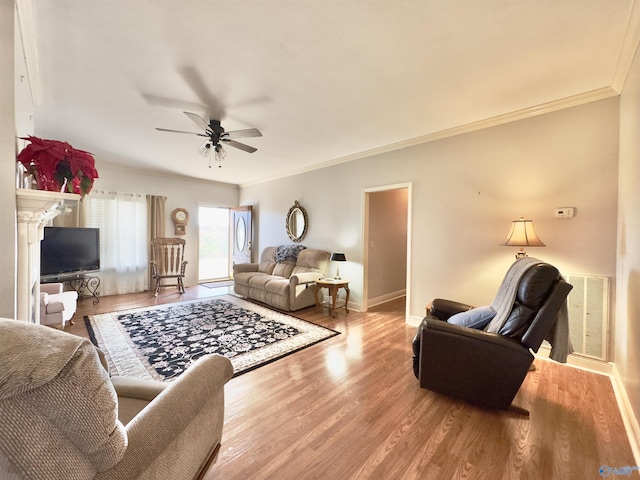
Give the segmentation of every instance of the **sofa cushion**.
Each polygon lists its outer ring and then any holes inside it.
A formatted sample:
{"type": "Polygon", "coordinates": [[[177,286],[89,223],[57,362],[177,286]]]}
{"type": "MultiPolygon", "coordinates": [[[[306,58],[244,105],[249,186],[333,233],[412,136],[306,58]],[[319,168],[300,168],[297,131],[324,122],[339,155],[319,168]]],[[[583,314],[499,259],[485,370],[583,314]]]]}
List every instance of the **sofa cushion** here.
{"type": "Polygon", "coordinates": [[[250,288],[255,289],[266,289],[266,284],[276,278],[272,275],[262,274],[257,274],[259,275],[254,275],[249,278],[247,283],[250,288]]]}
{"type": "Polygon", "coordinates": [[[260,263],[267,262],[276,263],[275,257],[276,251],[276,247],[266,247],[263,251],[260,258],[260,263]]]}
{"type": "Polygon", "coordinates": [[[268,274],[260,272],[242,272],[234,275],[234,283],[237,285],[250,285],[251,278],[258,277],[271,277],[268,274]]]}
{"type": "Polygon", "coordinates": [[[276,264],[272,274],[278,276],[289,279],[291,275],[296,264],[289,261],[285,262],[280,262],[276,264]]]}
{"type": "Polygon", "coordinates": [[[288,294],[290,283],[288,279],[280,278],[275,278],[270,281],[266,283],[265,287],[267,292],[273,293],[284,296],[288,294]]]}
{"type": "Polygon", "coordinates": [[[324,274],[327,270],[330,254],[326,251],[314,249],[307,249],[299,252],[296,264],[292,274],[302,273],[311,271],[323,273],[324,274]]]}
{"type": "Polygon", "coordinates": [[[274,269],[277,263],[269,261],[264,261],[259,264],[258,269],[259,272],[264,273],[269,275],[273,274],[274,269]]]}

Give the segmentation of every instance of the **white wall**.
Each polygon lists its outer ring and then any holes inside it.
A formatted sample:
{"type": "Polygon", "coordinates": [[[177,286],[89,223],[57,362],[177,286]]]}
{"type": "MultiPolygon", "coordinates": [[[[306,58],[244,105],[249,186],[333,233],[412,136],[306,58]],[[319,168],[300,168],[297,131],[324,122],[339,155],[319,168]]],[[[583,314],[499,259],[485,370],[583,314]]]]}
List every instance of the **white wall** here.
{"type": "Polygon", "coordinates": [[[620,139],[618,241],[617,279],[618,283],[616,304],[615,329],[615,363],[636,418],[640,418],[640,188],[640,59],[637,53],[621,97],[620,110],[620,139]]]}
{"type": "Polygon", "coordinates": [[[477,305],[490,303],[504,274],[514,258],[515,248],[501,247],[512,221],[522,216],[533,219],[538,234],[548,247],[529,250],[530,255],[551,262],[564,272],[614,276],[616,271],[617,164],[618,153],[618,98],[612,98],[568,109],[322,169],[241,189],[240,203],[254,206],[259,242],[255,249],[289,242],[284,225],[285,214],[296,199],[309,213],[309,233],[303,244],[313,247],[344,251],[349,261],[340,268],[342,276],[351,279],[352,302],[362,303],[363,260],[362,193],[364,189],[384,185],[412,182],[412,227],[411,276],[409,286],[410,316],[418,319],[424,316],[424,306],[435,297],[451,298],[477,305]],[[577,214],[573,219],[554,219],[554,208],[575,206],[577,214]]]}
{"type": "Polygon", "coordinates": [[[14,87],[14,3],[10,0],[0,0],[0,201],[2,205],[0,212],[0,244],[4,253],[0,258],[0,269],[3,273],[0,277],[0,317],[15,318],[16,314],[16,286],[17,280],[16,261],[17,255],[16,248],[16,199],[15,195],[16,149],[16,135],[14,87]]]}
{"type": "Polygon", "coordinates": [[[189,211],[190,217],[186,230],[185,238],[187,242],[185,253],[185,258],[188,262],[185,281],[186,286],[196,285],[198,280],[198,205],[203,205],[223,207],[233,207],[238,205],[239,190],[235,185],[220,184],[183,177],[133,170],[103,163],[98,156],[95,163],[100,177],[94,182],[94,188],[102,190],[163,196],[167,197],[166,206],[166,234],[169,238],[174,236],[174,227],[171,217],[171,212],[176,208],[181,207],[189,211]]]}

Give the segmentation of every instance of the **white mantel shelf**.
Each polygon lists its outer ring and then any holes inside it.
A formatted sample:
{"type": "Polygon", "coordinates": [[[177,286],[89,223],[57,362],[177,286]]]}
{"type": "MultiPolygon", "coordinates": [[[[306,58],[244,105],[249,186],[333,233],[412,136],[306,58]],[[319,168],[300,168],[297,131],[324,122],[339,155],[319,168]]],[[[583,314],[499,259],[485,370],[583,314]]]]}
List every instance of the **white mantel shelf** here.
{"type": "Polygon", "coordinates": [[[54,210],[59,210],[64,206],[76,205],[80,199],[80,195],[71,193],[65,193],[28,189],[16,189],[17,206],[19,215],[31,213],[32,216],[37,215],[54,210]]]}
{"type": "Polygon", "coordinates": [[[75,194],[26,189],[16,189],[18,236],[17,295],[17,319],[31,322],[39,323],[39,287],[40,265],[40,242],[43,238],[44,226],[51,220],[79,202],[81,195],[75,194]]]}

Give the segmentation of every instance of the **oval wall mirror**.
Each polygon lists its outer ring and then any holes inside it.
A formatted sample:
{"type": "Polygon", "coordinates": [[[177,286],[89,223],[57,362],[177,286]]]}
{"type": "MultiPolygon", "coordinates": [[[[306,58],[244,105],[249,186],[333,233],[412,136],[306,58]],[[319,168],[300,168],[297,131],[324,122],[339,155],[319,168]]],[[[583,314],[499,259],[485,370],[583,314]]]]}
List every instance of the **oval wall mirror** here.
{"type": "Polygon", "coordinates": [[[295,201],[294,205],[290,208],[286,218],[286,227],[289,238],[294,242],[300,242],[306,235],[308,228],[308,218],[306,210],[300,205],[298,201],[295,201]]]}
{"type": "Polygon", "coordinates": [[[236,225],[235,233],[236,243],[237,250],[241,252],[244,251],[246,244],[246,226],[245,221],[243,217],[238,217],[236,225]]]}

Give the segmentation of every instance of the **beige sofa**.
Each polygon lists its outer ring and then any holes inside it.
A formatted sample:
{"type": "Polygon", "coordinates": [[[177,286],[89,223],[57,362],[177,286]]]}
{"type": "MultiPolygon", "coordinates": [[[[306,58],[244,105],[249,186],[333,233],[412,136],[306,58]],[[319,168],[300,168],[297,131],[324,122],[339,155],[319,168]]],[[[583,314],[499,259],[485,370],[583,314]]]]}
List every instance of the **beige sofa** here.
{"type": "Polygon", "coordinates": [[[319,249],[304,248],[296,252],[301,247],[295,246],[268,247],[264,249],[260,258],[260,263],[234,264],[234,290],[238,295],[264,303],[280,310],[293,311],[315,305],[315,301],[313,285],[315,281],[325,276],[328,268],[330,253],[319,249]],[[286,252],[292,252],[298,256],[294,259],[286,252]]]}
{"type": "Polygon", "coordinates": [[[23,479],[115,479],[198,479],[217,458],[221,441],[224,417],[224,386],[234,373],[230,360],[218,355],[206,355],[200,358],[174,382],[165,383],[120,377],[110,379],[99,354],[89,340],[56,329],[15,320],[0,319],[0,336],[2,343],[0,362],[0,477],[4,480],[23,479]]]}

